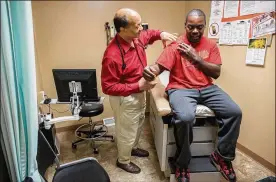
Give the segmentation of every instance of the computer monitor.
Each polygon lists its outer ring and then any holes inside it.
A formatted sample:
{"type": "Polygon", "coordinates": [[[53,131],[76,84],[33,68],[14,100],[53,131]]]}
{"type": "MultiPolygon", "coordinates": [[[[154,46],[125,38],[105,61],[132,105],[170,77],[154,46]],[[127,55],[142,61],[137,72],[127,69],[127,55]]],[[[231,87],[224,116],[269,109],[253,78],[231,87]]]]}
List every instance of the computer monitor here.
{"type": "Polygon", "coordinates": [[[73,88],[71,83],[69,82],[75,81],[75,82],[77,86],[77,94],[79,97],[79,101],[92,102],[96,102],[100,100],[99,96],[98,98],[97,86],[96,69],[54,69],[52,70],[56,88],[58,98],[58,102],[70,102],[70,99],[73,95],[73,88]]]}

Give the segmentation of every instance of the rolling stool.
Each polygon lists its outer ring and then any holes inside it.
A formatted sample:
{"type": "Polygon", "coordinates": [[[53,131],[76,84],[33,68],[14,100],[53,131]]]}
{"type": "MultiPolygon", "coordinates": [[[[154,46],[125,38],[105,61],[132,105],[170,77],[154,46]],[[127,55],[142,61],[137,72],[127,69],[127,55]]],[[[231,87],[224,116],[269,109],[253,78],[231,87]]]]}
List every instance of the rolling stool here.
{"type": "Polygon", "coordinates": [[[77,144],[80,142],[87,140],[88,141],[92,141],[93,148],[95,154],[98,154],[98,149],[95,144],[94,140],[101,141],[105,141],[109,140],[113,142],[114,142],[114,137],[111,135],[105,135],[108,131],[107,126],[101,123],[93,123],[91,117],[93,117],[101,114],[104,110],[103,104],[99,103],[83,103],[79,115],[81,117],[89,117],[89,123],[84,124],[79,127],[75,130],[75,134],[77,138],[79,138],[80,139],[72,143],[72,148],[75,149],[77,148],[77,144]]]}

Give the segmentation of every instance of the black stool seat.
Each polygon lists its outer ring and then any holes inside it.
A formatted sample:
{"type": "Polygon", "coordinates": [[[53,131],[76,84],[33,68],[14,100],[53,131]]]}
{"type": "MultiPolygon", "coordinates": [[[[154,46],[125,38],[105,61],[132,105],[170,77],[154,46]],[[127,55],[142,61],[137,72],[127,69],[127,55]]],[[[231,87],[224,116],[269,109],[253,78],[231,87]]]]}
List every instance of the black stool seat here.
{"type": "Polygon", "coordinates": [[[54,176],[53,181],[54,182],[110,182],[110,179],[107,173],[101,165],[95,160],[89,160],[85,161],[70,165],[58,168],[54,176]]]}
{"type": "Polygon", "coordinates": [[[104,109],[103,104],[95,103],[86,103],[84,104],[83,104],[82,108],[79,114],[80,117],[91,117],[96,116],[102,113],[104,109]]]}

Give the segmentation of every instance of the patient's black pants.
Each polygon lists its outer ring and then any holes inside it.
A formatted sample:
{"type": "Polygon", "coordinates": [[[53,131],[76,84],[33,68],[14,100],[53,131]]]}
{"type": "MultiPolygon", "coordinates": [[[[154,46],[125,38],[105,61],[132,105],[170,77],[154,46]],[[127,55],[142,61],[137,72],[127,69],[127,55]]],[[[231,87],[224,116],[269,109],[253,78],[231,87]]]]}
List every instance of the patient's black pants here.
{"type": "Polygon", "coordinates": [[[188,168],[191,157],[190,145],[193,140],[193,133],[192,128],[195,117],[196,109],[197,104],[201,104],[208,107],[214,111],[219,128],[218,133],[218,140],[217,151],[224,159],[232,161],[235,157],[235,153],[237,140],[239,136],[240,126],[242,115],[241,109],[239,107],[231,98],[228,94],[225,93],[222,89],[215,85],[200,89],[172,89],[168,90],[169,100],[171,106],[174,114],[172,122],[174,126],[174,134],[176,142],[177,150],[175,156],[175,163],[177,167],[182,168],[188,168]]]}

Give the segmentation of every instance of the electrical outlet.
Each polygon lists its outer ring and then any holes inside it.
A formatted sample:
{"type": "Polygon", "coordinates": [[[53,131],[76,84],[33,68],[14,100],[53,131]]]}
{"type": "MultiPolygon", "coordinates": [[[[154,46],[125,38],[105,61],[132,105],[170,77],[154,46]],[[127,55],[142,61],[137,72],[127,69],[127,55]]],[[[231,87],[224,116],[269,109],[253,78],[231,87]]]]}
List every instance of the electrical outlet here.
{"type": "Polygon", "coordinates": [[[38,115],[38,121],[40,121],[39,124],[42,123],[43,123],[44,119],[44,115],[39,112],[38,115]]]}
{"type": "Polygon", "coordinates": [[[148,30],[149,28],[149,24],[147,23],[142,23],[143,30],[148,30]]]}
{"type": "Polygon", "coordinates": [[[45,121],[50,121],[52,119],[52,115],[49,113],[47,113],[45,119],[47,120],[45,121]]]}
{"type": "Polygon", "coordinates": [[[108,126],[112,126],[115,125],[115,121],[114,117],[109,117],[111,118],[107,118],[103,119],[103,121],[104,125],[108,126]]]}

